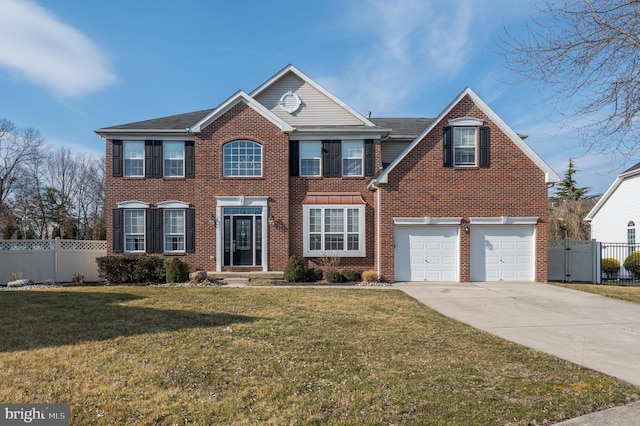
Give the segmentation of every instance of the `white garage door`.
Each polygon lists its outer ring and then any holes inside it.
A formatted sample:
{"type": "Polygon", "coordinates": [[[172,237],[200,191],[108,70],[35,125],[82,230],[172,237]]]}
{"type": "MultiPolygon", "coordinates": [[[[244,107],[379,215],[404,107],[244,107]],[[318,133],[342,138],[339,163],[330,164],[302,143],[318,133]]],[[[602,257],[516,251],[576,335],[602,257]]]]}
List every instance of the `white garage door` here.
{"type": "Polygon", "coordinates": [[[458,281],[458,227],[444,226],[395,226],[395,248],[394,253],[395,281],[458,281]]]}
{"type": "Polygon", "coordinates": [[[504,226],[472,226],[471,233],[471,281],[534,281],[534,226],[529,225],[523,226],[510,225],[504,226]]]}

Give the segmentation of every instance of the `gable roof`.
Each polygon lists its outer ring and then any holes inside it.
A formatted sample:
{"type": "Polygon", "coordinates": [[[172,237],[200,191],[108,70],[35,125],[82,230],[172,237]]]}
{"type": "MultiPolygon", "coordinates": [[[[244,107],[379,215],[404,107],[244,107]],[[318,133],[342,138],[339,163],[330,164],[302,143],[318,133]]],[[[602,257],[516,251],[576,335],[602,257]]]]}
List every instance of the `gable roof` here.
{"type": "Polygon", "coordinates": [[[225,113],[239,102],[243,102],[280,128],[285,132],[294,129],[244,92],[240,90],[226,100],[216,108],[158,118],[98,129],[94,131],[101,135],[117,133],[186,133],[191,134],[200,132],[202,129],[225,113]]]}
{"type": "Polygon", "coordinates": [[[590,211],[585,218],[585,221],[589,221],[593,220],[595,216],[598,212],[621,184],[626,179],[630,177],[636,176],[640,174],[640,162],[639,162],[618,175],[614,181],[609,187],[598,201],[590,211]]]}
{"type": "Polygon", "coordinates": [[[554,183],[561,180],[554,170],[548,165],[525,143],[521,137],[517,134],[480,98],[473,91],[470,87],[466,87],[411,143],[377,178],[371,181],[370,186],[380,183],[387,183],[389,174],[420,142],[465,96],[469,96],[476,106],[480,108],[487,117],[497,125],[512,141],[517,146],[545,173],[545,181],[548,183],[554,183]]]}
{"type": "Polygon", "coordinates": [[[250,94],[250,96],[255,98],[272,86],[278,81],[283,78],[286,74],[291,73],[295,75],[309,85],[345,110],[366,126],[371,127],[376,126],[364,116],[345,103],[323,87],[303,73],[294,66],[289,64],[255,89],[250,94]]]}
{"type": "Polygon", "coordinates": [[[285,132],[294,130],[293,128],[266,108],[252,97],[241,90],[233,95],[212,111],[193,125],[191,126],[190,131],[193,132],[199,132],[212,122],[228,111],[234,106],[240,102],[243,102],[260,114],[275,125],[281,128],[281,130],[285,132]]]}

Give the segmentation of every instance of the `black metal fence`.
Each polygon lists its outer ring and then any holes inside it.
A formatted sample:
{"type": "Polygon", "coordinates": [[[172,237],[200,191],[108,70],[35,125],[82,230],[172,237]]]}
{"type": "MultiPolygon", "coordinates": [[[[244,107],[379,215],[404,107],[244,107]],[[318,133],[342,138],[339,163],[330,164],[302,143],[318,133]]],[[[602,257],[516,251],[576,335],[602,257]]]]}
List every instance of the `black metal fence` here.
{"type": "Polygon", "coordinates": [[[607,243],[601,242],[601,260],[602,282],[611,284],[615,283],[633,285],[640,285],[640,244],[612,243],[607,243]]]}

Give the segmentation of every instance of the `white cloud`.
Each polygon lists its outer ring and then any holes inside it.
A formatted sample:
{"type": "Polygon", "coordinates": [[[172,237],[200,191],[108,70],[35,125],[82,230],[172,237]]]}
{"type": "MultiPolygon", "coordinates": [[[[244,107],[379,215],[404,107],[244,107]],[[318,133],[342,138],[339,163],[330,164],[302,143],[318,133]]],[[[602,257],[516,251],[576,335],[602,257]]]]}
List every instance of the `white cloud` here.
{"type": "Polygon", "coordinates": [[[348,102],[357,109],[371,109],[376,116],[393,113],[404,105],[407,98],[415,92],[416,87],[425,87],[432,84],[442,84],[460,72],[468,63],[473,43],[471,36],[472,20],[472,4],[464,0],[428,2],[421,0],[398,0],[391,2],[383,0],[366,0],[362,2],[349,2],[350,9],[344,27],[365,35],[369,40],[361,54],[353,58],[342,76],[318,79],[334,92],[348,94],[348,102]]]}
{"type": "Polygon", "coordinates": [[[89,38],[74,28],[62,22],[47,10],[29,0],[0,0],[0,66],[17,78],[24,79],[44,87],[63,97],[77,97],[98,90],[115,82],[116,78],[110,70],[105,56],[89,38]]]}

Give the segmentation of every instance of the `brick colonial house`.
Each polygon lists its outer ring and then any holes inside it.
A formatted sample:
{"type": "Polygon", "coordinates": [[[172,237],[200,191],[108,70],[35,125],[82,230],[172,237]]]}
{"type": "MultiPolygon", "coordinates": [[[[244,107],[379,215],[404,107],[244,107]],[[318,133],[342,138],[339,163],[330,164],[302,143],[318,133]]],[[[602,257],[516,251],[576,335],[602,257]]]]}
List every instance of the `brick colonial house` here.
{"type": "Polygon", "coordinates": [[[464,90],[435,118],[372,118],[361,115],[290,64],[249,94],[239,91],[213,109],[98,129],[97,133],[106,140],[108,236],[109,254],[124,253],[182,256],[193,270],[220,271],[282,271],[290,255],[297,255],[314,267],[322,257],[340,257],[340,268],[376,269],[384,281],[485,281],[504,280],[547,281],[547,187],[560,178],[469,87],[464,90]]]}

